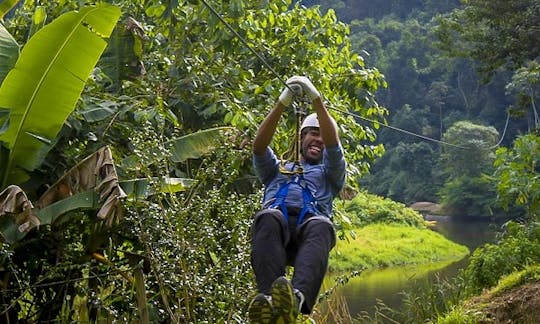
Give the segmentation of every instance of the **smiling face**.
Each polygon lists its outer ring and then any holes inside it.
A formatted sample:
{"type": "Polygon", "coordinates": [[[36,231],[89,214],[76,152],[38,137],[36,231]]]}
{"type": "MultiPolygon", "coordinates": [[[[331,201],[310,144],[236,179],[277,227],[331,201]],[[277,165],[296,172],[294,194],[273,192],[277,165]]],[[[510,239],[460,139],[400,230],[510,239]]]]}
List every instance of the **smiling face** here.
{"type": "Polygon", "coordinates": [[[302,133],[302,155],[305,161],[310,164],[319,164],[322,160],[324,147],[324,143],[320,135],[319,128],[314,127],[310,127],[305,129],[302,133]]]}

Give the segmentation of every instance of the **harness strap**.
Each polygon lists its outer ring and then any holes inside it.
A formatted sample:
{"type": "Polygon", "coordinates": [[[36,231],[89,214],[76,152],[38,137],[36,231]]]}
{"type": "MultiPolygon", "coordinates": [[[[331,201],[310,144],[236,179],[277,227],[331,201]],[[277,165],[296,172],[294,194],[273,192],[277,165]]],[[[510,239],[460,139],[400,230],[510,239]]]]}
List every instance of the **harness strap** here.
{"type": "Polygon", "coordinates": [[[297,174],[292,177],[290,181],[282,184],[275,196],[275,200],[268,208],[279,208],[282,212],[287,223],[289,219],[287,208],[285,201],[288,193],[289,187],[292,185],[297,185],[302,189],[303,205],[297,221],[297,225],[301,224],[305,217],[306,213],[318,214],[316,206],[316,201],[313,195],[306,185],[302,185],[301,182],[304,181],[303,176],[297,174]]]}

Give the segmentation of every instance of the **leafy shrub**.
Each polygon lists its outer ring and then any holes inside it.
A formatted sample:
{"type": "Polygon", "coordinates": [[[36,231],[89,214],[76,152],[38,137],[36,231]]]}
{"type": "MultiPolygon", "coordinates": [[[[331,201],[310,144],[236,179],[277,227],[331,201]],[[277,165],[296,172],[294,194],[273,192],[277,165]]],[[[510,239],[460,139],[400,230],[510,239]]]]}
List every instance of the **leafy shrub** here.
{"type": "Polygon", "coordinates": [[[360,191],[352,200],[345,202],[342,208],[343,212],[348,215],[354,225],[359,227],[375,223],[395,223],[408,225],[422,228],[426,226],[422,216],[417,212],[407,207],[403,204],[390,199],[360,191]]]}
{"type": "Polygon", "coordinates": [[[524,269],[527,265],[538,264],[540,260],[540,223],[533,223],[528,226],[522,225],[514,222],[510,222],[505,225],[505,230],[498,244],[487,244],[477,249],[472,255],[469,266],[464,270],[463,274],[469,294],[474,294],[479,292],[484,288],[491,287],[495,285],[502,276],[507,275],[515,271],[524,269]]]}

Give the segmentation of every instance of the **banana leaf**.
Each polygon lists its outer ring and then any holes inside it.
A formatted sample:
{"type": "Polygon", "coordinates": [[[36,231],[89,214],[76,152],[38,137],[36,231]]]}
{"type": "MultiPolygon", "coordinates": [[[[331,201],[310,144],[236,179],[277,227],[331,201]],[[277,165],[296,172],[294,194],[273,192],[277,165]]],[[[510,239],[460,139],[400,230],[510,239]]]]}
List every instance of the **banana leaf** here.
{"type": "Polygon", "coordinates": [[[203,130],[165,142],[165,145],[170,149],[172,154],[171,159],[174,162],[183,162],[189,159],[196,159],[215,150],[225,139],[223,133],[227,131],[232,131],[236,129],[232,127],[218,127],[203,130]]]}
{"type": "Polygon", "coordinates": [[[97,210],[96,217],[108,226],[118,222],[122,213],[121,201],[127,196],[119,185],[118,178],[111,151],[109,147],[105,146],[81,161],[67,172],[40,197],[34,205],[27,197],[24,191],[16,185],[10,185],[4,191],[0,192],[0,238],[10,244],[23,238],[30,230],[41,225],[53,224],[61,216],[71,211],[76,210],[92,209],[97,210]]]}
{"type": "Polygon", "coordinates": [[[118,182],[120,186],[130,200],[143,199],[158,193],[168,193],[183,192],[197,184],[197,180],[188,178],[152,177],[151,179],[143,178],[132,179],[118,182]]]}
{"type": "Polygon", "coordinates": [[[18,44],[12,36],[1,23],[0,26],[0,85],[7,74],[14,66],[16,61],[19,56],[20,49],[18,44]]]}
{"type": "Polygon", "coordinates": [[[145,36],[144,30],[140,23],[131,17],[129,17],[118,24],[111,36],[109,41],[109,45],[103,54],[100,60],[100,66],[105,73],[110,79],[112,83],[108,90],[115,92],[121,91],[122,80],[133,80],[145,74],[146,70],[142,61],[143,43],[145,36]]]}
{"type": "Polygon", "coordinates": [[[10,109],[9,124],[7,131],[0,135],[0,140],[9,151],[6,165],[0,166],[2,178],[0,189],[11,183],[22,183],[28,179],[27,171],[32,171],[41,165],[54,140],[68,116],[73,111],[87,79],[108,43],[103,39],[110,35],[120,15],[120,8],[106,4],[101,4],[94,7],[87,7],[78,12],[68,12],[37,32],[24,47],[15,66],[8,74],[0,88],[0,109],[10,109]]]}
{"type": "Polygon", "coordinates": [[[41,196],[35,205],[39,210],[77,194],[91,190],[97,193],[99,198],[99,209],[97,213],[98,218],[104,220],[107,225],[111,225],[120,219],[122,212],[120,202],[126,195],[119,185],[118,177],[110,148],[106,145],[81,161],[67,172],[41,196]]]}
{"type": "MultiPolygon", "coordinates": [[[[71,211],[87,209],[96,209],[100,207],[101,203],[97,192],[93,190],[87,190],[56,202],[42,209],[32,209],[30,213],[28,211],[17,214],[11,214],[3,215],[0,212],[0,240],[12,244],[22,239],[27,235],[29,231],[41,225],[46,225],[54,223],[59,217],[71,211]]],[[[9,186],[6,190],[12,188],[17,186],[9,186]]]]}

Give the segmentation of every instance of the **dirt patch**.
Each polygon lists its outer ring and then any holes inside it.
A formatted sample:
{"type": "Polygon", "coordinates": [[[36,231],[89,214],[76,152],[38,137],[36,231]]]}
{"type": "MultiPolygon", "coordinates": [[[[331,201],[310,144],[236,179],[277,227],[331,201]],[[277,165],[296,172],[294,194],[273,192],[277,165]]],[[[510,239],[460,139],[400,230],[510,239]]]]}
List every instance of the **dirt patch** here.
{"type": "Polygon", "coordinates": [[[484,315],[484,319],[478,323],[516,323],[531,324],[540,322],[540,281],[537,281],[519,286],[499,294],[495,296],[488,294],[471,299],[469,307],[479,311],[484,315]]]}

